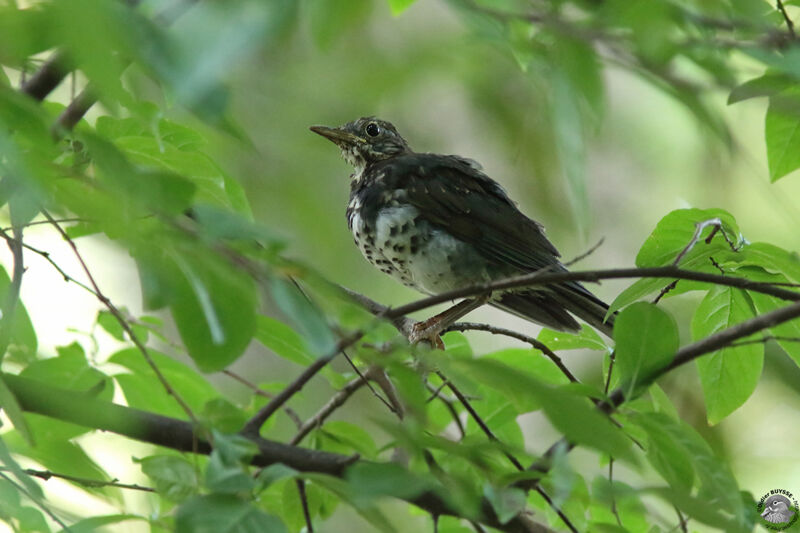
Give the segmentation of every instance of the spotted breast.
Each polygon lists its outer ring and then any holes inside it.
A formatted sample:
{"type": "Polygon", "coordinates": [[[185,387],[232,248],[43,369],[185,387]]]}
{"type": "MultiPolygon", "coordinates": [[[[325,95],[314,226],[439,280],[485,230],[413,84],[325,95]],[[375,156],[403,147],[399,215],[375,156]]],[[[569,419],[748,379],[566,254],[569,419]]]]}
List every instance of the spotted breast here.
{"type": "Polygon", "coordinates": [[[427,220],[416,207],[406,202],[407,192],[401,188],[393,188],[379,176],[371,180],[354,180],[347,212],[348,224],[356,244],[366,259],[383,272],[390,275],[407,286],[428,294],[435,294],[481,281],[491,281],[487,260],[463,242],[453,237],[427,220]]]}

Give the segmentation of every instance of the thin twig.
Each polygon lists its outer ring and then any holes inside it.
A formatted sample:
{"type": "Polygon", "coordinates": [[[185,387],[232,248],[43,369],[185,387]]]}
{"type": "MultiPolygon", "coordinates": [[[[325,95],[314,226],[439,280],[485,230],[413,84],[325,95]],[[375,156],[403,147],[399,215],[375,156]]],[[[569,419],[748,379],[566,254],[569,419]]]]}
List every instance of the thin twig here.
{"type": "Polygon", "coordinates": [[[5,353],[11,341],[13,326],[14,316],[19,303],[22,279],[25,269],[24,265],[23,242],[23,231],[21,227],[15,226],[12,231],[13,233],[13,238],[4,233],[2,235],[6,240],[13,257],[13,271],[11,280],[5,300],[2,306],[2,317],[0,320],[0,356],[5,353]]]}
{"type": "MultiPolygon", "coordinates": [[[[152,488],[135,484],[131,484],[121,483],[116,480],[108,481],[94,480],[65,474],[61,474],[47,470],[24,469],[23,471],[28,475],[38,477],[46,481],[52,478],[57,478],[71,481],[90,488],[106,487],[107,486],[126,489],[150,492],[157,492],[152,488]]],[[[0,471],[11,471],[5,467],[0,467],[0,471]]]]}
{"type": "Polygon", "coordinates": [[[338,408],[344,404],[355,392],[365,385],[371,373],[372,369],[378,367],[371,367],[364,376],[360,376],[350,381],[340,390],[321,408],[310,418],[300,425],[298,431],[291,440],[290,444],[295,445],[299,444],[306,435],[316,428],[321,426],[324,421],[338,408]]]}
{"type": "Polygon", "coordinates": [[[776,0],[777,9],[782,15],[784,19],[789,33],[792,39],[796,39],[796,35],[793,22],[789,16],[786,10],[782,0],[776,0]]]}
{"type": "Polygon", "coordinates": [[[535,349],[540,351],[552,361],[567,378],[570,382],[578,383],[578,380],[565,365],[559,356],[543,343],[537,339],[509,329],[497,327],[487,324],[468,322],[460,322],[451,325],[444,329],[442,333],[450,331],[482,331],[498,335],[508,336],[529,344],[535,349]]]}
{"type": "Polygon", "coordinates": [[[781,342],[800,342],[800,338],[796,337],[778,336],[771,335],[767,335],[757,339],[744,340],[730,343],[729,347],[735,347],[756,344],[765,344],[771,340],[781,342]]]}
{"type": "Polygon", "coordinates": [[[434,389],[429,383],[427,385],[432,394],[428,401],[438,398],[443,403],[450,413],[453,420],[460,433],[460,439],[463,439],[466,435],[465,429],[459,415],[452,401],[441,394],[441,389],[447,385],[448,381],[443,381],[440,386],[434,389]]]}
{"type": "Polygon", "coordinates": [[[277,394],[245,424],[241,434],[253,436],[258,434],[263,423],[292,397],[296,393],[302,389],[308,381],[312,378],[344,349],[361,339],[365,333],[361,330],[358,330],[339,340],[331,351],[323,356],[316,359],[293,381],[277,394]]]}
{"type": "MultiPolygon", "coordinates": [[[[53,219],[60,223],[81,222],[87,222],[90,220],[85,218],[77,217],[66,217],[64,218],[55,218],[53,219]]],[[[49,220],[35,220],[19,226],[25,228],[34,226],[43,225],[47,225],[51,224],[49,220]]],[[[7,232],[12,230],[12,226],[7,226],[9,227],[0,228],[0,231],[7,232]]]]}
{"type": "Polygon", "coordinates": [[[614,457],[609,457],[608,474],[609,486],[611,501],[611,511],[620,527],[624,527],[620,518],[617,507],[613,482],[613,473],[614,457]]]}
{"type": "Polygon", "coordinates": [[[647,278],[677,278],[739,288],[770,295],[788,301],[800,301],[800,292],[778,288],[771,283],[759,282],[733,276],[726,276],[682,269],[672,265],[659,267],[607,269],[603,270],[573,271],[541,274],[537,271],[532,273],[452,290],[417,300],[391,309],[382,316],[391,319],[437,305],[451,300],[479,295],[483,293],[540,286],[573,281],[596,282],[606,279],[647,278]]]}
{"type": "Polygon", "coordinates": [[[25,495],[50,517],[51,519],[62,527],[64,531],[69,532],[70,530],[68,526],[52,511],[49,508],[39,497],[29,491],[22,485],[3,472],[0,472],[0,477],[16,488],[16,490],[25,495]]]}
{"type": "Polygon", "coordinates": [[[651,303],[658,304],[661,299],[668,293],[676,288],[679,280],[675,280],[669,284],[662,289],[656,297],[651,303]]]}
{"type": "MultiPolygon", "coordinates": [[[[264,390],[240,375],[225,368],[222,372],[252,390],[256,395],[270,399],[274,397],[274,394],[264,390]]],[[[294,409],[288,406],[283,406],[284,411],[298,428],[302,427],[303,423],[301,418],[294,409]]]]}
{"type": "Polygon", "coordinates": [[[708,245],[719,230],[732,250],[736,252],[742,247],[735,245],[727,234],[724,229],[720,218],[716,217],[695,223],[695,231],[689,242],[674,259],[672,265],[677,266],[680,262],[693,248],[697,243],[704,229],[708,227],[713,227],[712,231],[705,240],[708,245]]]}
{"type": "MultiPolygon", "coordinates": [[[[486,436],[493,442],[501,442],[473,407],[469,401],[453,383],[445,378],[443,374],[437,371],[437,375],[446,383],[448,387],[472,417],[486,436]]],[[[541,487],[537,485],[534,488],[558,515],[572,533],[578,533],[577,529],[563,512],[552,500],[541,487]]],[[[524,466],[509,452],[503,449],[503,453],[506,457],[518,471],[524,471],[524,466]]]]}
{"type": "Polygon", "coordinates": [[[678,507],[673,505],[673,507],[678,517],[679,522],[678,525],[682,533],[688,533],[688,519],[685,517],[683,515],[678,507]]]}
{"type": "Polygon", "coordinates": [[[605,383],[604,388],[604,394],[608,394],[609,389],[612,378],[613,371],[616,357],[615,356],[615,352],[612,351],[609,355],[609,365],[605,383]]]}
{"type": "MultiPolygon", "coordinates": [[[[130,438],[177,450],[208,455],[212,450],[210,442],[202,437],[197,438],[195,427],[187,421],[135,409],[89,397],[85,394],[42,383],[33,379],[9,374],[4,377],[22,407],[26,411],[100,430],[110,431],[130,438]]],[[[348,456],[317,450],[310,450],[252,436],[252,441],[259,450],[250,461],[253,466],[267,466],[280,463],[302,472],[315,472],[344,477],[349,467],[355,463],[370,464],[359,460],[357,455],[348,456]]],[[[519,515],[502,521],[485,497],[469,515],[496,529],[509,533],[536,533],[550,531],[547,527],[532,522],[527,516],[519,515]]],[[[430,513],[462,517],[464,511],[435,491],[429,490],[412,496],[397,497],[430,513]]]]}
{"type": "Polygon", "coordinates": [[[301,479],[297,479],[295,480],[298,491],[298,493],[301,504],[306,525],[306,533],[313,533],[314,530],[309,510],[308,502],[305,487],[305,481],[301,479]]]}
{"type": "Polygon", "coordinates": [[[364,373],[357,367],[349,355],[346,350],[342,349],[342,354],[360,379],[361,379],[363,384],[367,386],[371,393],[391,411],[398,414],[398,407],[378,393],[364,373]]]}
{"type": "MultiPolygon", "coordinates": [[[[791,304],[752,318],[700,340],[679,349],[669,364],[653,371],[639,380],[639,385],[643,386],[652,383],[662,376],[676,368],[707,354],[728,346],[735,341],[749,336],[760,331],[800,317],[800,302],[795,302],[791,304]]],[[[549,471],[553,455],[563,447],[568,451],[574,448],[574,444],[563,438],[552,445],[541,458],[528,467],[528,471],[540,472],[544,474],[549,471]]],[[[626,401],[625,392],[628,385],[624,383],[609,395],[608,400],[598,403],[597,408],[603,413],[610,414],[626,401]]],[[[532,489],[538,485],[538,480],[522,480],[515,485],[524,489],[532,489]]]]}
{"type": "Polygon", "coordinates": [[[148,365],[154,372],[165,391],[174,398],[192,422],[196,423],[197,419],[190,407],[170,384],[153,360],[147,348],[135,332],[121,312],[101,290],[73,240],[60,225],[45,209],[42,213],[68,244],[72,250],[88,279],[97,299],[108,309],[143,356],[148,365]]]}

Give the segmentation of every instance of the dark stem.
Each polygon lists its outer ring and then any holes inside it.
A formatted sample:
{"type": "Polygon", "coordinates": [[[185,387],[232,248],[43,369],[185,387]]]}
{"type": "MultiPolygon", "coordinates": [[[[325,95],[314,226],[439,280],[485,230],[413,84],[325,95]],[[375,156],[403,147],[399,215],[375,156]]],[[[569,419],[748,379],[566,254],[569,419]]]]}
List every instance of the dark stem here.
{"type": "Polygon", "coordinates": [[[442,333],[450,331],[482,331],[498,335],[508,336],[529,344],[534,348],[540,351],[552,361],[571,382],[576,383],[579,381],[564,364],[560,357],[542,342],[534,338],[509,329],[497,327],[487,324],[468,322],[458,322],[444,329],[442,333]]]}
{"type": "Polygon", "coordinates": [[[784,19],[789,33],[792,39],[796,39],[796,35],[793,22],[789,16],[786,10],[782,0],[776,0],[777,9],[782,15],[784,19]]]}
{"type": "Polygon", "coordinates": [[[306,525],[306,533],[313,533],[314,530],[309,510],[307,497],[305,487],[305,481],[301,479],[297,479],[296,483],[306,525]]]}

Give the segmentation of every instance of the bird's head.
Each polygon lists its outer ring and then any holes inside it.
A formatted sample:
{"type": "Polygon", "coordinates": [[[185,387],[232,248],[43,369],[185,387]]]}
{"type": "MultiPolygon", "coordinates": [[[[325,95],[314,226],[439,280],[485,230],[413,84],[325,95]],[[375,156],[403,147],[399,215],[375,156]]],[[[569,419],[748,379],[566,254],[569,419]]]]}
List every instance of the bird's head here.
{"type": "Polygon", "coordinates": [[[356,174],[360,174],[367,165],[405,153],[410,152],[408,144],[391,123],[372,117],[363,117],[335,128],[323,126],[310,126],[311,131],[323,136],[337,145],[341,149],[343,158],[356,169],[356,174]]]}

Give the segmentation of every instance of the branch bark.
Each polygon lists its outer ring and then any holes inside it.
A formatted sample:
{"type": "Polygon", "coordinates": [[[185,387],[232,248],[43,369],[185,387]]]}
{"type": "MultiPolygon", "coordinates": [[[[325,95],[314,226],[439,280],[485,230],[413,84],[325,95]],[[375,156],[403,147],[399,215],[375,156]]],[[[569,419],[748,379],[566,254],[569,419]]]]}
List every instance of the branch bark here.
{"type": "MultiPolygon", "coordinates": [[[[24,410],[57,419],[96,429],[108,431],[137,440],[186,452],[208,454],[212,451],[209,442],[193,432],[193,426],[188,422],[92,398],[87,394],[51,386],[36,380],[4,373],[4,378],[24,410]]],[[[357,456],[349,456],[297,447],[257,437],[250,436],[260,452],[251,459],[253,465],[262,467],[281,463],[302,472],[315,472],[343,478],[348,467],[360,461],[357,456]]],[[[501,522],[488,501],[484,499],[481,503],[481,516],[479,520],[487,525],[509,533],[548,533],[550,529],[523,516],[516,517],[506,522],[501,522]]],[[[405,500],[432,514],[463,516],[438,494],[431,490],[405,500]]]]}

